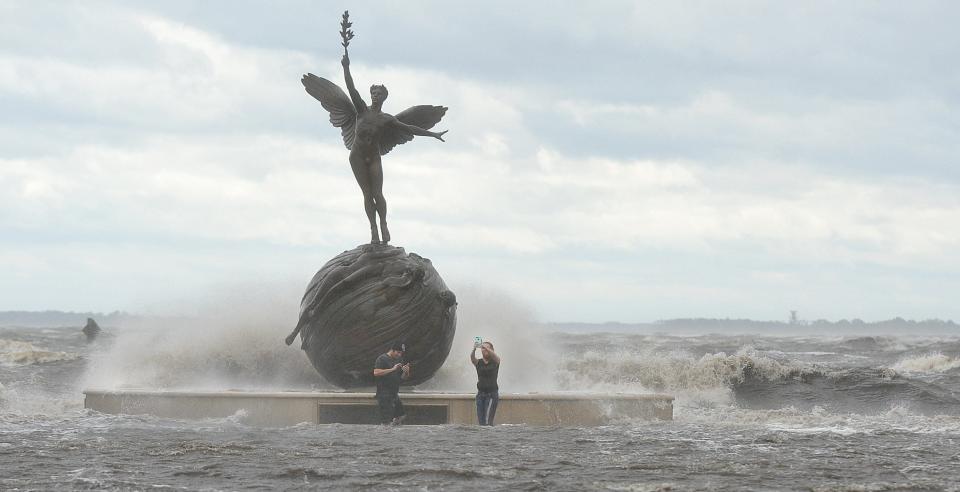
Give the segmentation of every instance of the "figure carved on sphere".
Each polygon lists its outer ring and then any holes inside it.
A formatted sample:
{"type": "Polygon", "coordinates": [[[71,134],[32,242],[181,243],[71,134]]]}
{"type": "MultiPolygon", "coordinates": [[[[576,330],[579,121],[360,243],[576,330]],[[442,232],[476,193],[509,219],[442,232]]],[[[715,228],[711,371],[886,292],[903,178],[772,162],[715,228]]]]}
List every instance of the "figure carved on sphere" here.
{"type": "Polygon", "coordinates": [[[363,194],[364,206],[371,230],[371,243],[386,243],[391,239],[387,223],[387,205],[383,195],[383,174],[381,158],[396,146],[408,142],[416,136],[429,136],[443,141],[443,135],[448,131],[434,132],[429,130],[439,122],[447,110],[444,106],[422,105],[414,106],[394,116],[381,111],[388,94],[386,87],[382,85],[374,85],[370,87],[371,105],[367,105],[355,87],[350,71],[350,62],[347,50],[349,42],[353,37],[348,13],[344,12],[341,24],[341,34],[344,53],[342,60],[345,82],[349,93],[349,97],[334,83],[310,73],[303,76],[302,82],[307,92],[319,101],[330,114],[330,122],[340,129],[345,146],[350,150],[349,161],[353,172],[363,194]],[[379,231],[376,218],[380,218],[379,231]]]}

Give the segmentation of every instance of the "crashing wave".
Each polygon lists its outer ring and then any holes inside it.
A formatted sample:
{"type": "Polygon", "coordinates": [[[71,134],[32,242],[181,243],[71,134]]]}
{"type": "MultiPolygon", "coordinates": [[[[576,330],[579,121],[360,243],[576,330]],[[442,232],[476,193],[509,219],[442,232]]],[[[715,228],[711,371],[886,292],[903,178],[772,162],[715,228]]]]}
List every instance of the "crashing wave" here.
{"type": "MultiPolygon", "coordinates": [[[[774,409],[791,407],[803,410],[820,407],[833,411],[875,413],[909,401],[912,411],[930,415],[959,413],[960,399],[949,390],[937,384],[909,377],[895,369],[884,367],[837,367],[820,364],[811,364],[771,357],[771,353],[758,351],[748,345],[729,355],[723,352],[710,353],[697,357],[682,351],[667,352],[615,350],[586,351],[565,359],[558,373],[558,383],[562,389],[631,392],[663,391],[676,395],[678,407],[690,406],[700,408],[732,404],[745,409],[774,409]]],[[[932,367],[945,371],[958,361],[932,356],[926,363],[914,362],[915,366],[932,367]]]]}
{"type": "Polygon", "coordinates": [[[903,359],[894,365],[893,369],[900,372],[909,373],[913,372],[922,373],[942,373],[960,367],[960,359],[950,357],[939,352],[932,352],[921,355],[903,359]]]}
{"type": "Polygon", "coordinates": [[[49,351],[36,347],[30,343],[14,340],[0,339],[0,362],[8,364],[24,365],[45,363],[77,359],[80,355],[72,353],[56,351],[49,351]]]}
{"type": "Polygon", "coordinates": [[[578,357],[566,359],[561,366],[558,377],[560,385],[566,389],[578,389],[600,387],[606,389],[650,391],[700,390],[718,388],[728,388],[742,383],[749,377],[776,380],[809,372],[811,368],[782,362],[760,354],[751,347],[745,347],[730,355],[723,352],[704,355],[698,358],[686,352],[678,351],[664,353],[652,352],[619,351],[615,352],[587,351],[578,357]]]}

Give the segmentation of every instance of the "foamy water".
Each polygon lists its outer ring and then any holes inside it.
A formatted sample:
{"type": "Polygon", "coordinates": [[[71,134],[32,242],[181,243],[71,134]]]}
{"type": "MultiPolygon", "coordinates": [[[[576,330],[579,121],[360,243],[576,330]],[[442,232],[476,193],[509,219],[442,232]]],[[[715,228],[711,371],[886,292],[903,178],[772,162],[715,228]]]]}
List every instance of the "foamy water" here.
{"type": "Polygon", "coordinates": [[[960,358],[948,356],[938,352],[930,352],[923,355],[908,357],[896,363],[893,367],[893,369],[904,372],[935,373],[942,373],[953,369],[960,368],[960,358]]]}
{"type": "Polygon", "coordinates": [[[46,350],[35,346],[31,343],[13,340],[0,339],[0,363],[15,365],[20,364],[36,364],[76,359],[79,355],[71,353],[46,350]]]}

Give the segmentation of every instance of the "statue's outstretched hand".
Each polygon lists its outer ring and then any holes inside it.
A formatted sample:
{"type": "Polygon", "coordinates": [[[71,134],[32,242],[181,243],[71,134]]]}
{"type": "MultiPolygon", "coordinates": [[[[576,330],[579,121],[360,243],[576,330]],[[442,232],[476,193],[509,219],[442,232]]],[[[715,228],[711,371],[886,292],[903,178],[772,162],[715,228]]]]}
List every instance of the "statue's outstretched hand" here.
{"type": "Polygon", "coordinates": [[[444,131],[438,133],[434,133],[433,137],[445,142],[445,141],[442,137],[444,134],[448,132],[448,130],[444,130],[444,131]]]}

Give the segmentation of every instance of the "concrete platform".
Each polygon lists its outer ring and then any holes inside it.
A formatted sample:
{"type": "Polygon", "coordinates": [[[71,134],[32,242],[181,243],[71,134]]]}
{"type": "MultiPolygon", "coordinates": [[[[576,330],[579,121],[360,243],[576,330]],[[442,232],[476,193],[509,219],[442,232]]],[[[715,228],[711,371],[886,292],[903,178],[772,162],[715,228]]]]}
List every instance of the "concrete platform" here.
{"type": "MultiPolygon", "coordinates": [[[[244,422],[264,426],[288,426],[304,422],[320,424],[339,423],[376,424],[377,408],[373,393],[338,392],[168,391],[86,389],[85,393],[85,408],[112,414],[148,414],[166,418],[187,419],[221,418],[245,411],[244,422]]],[[[595,426],[626,419],[673,420],[673,396],[660,394],[629,395],[625,394],[539,393],[517,394],[501,393],[496,419],[496,424],[523,424],[543,426],[595,426]]],[[[475,394],[409,392],[400,394],[409,415],[406,424],[476,424],[475,394]]]]}

